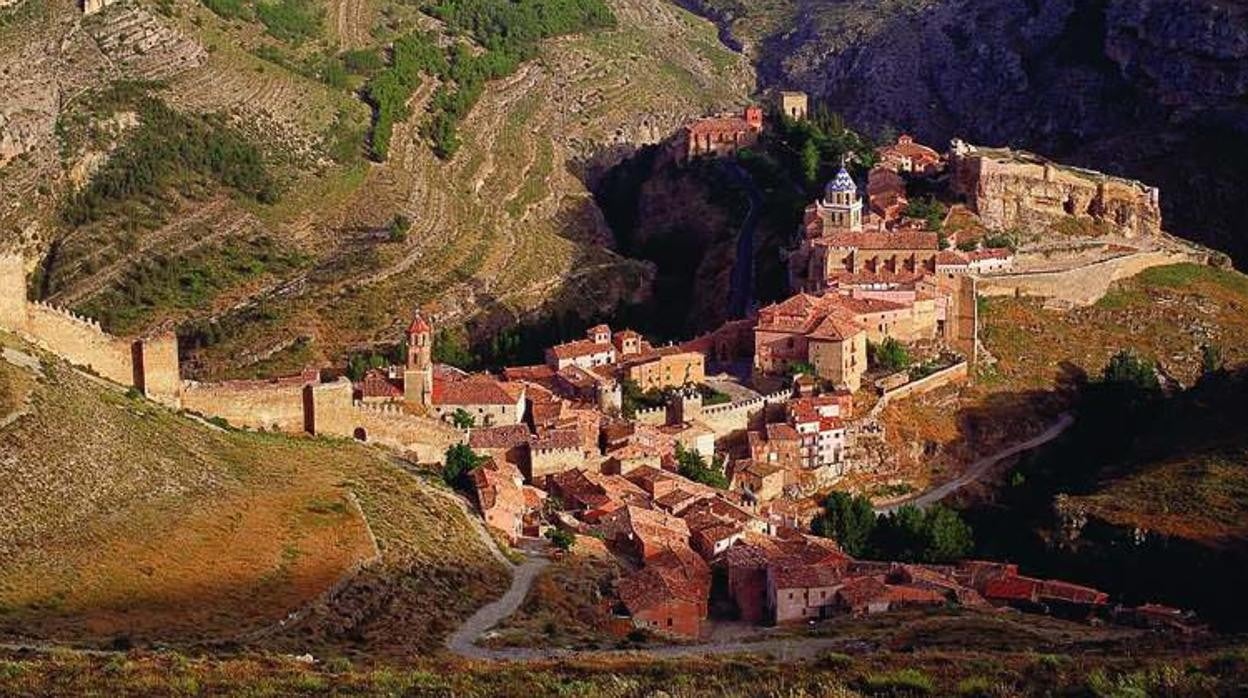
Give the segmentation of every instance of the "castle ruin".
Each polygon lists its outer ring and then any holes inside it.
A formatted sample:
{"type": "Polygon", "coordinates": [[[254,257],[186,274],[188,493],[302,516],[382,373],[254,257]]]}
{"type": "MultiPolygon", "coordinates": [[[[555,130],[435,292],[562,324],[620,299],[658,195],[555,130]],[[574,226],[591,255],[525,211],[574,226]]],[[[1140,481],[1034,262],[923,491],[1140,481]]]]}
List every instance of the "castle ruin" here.
{"type": "Polygon", "coordinates": [[[1049,225],[1067,216],[1104,225],[1114,234],[1129,238],[1154,236],[1162,232],[1158,189],[1136,181],[1113,177],[1097,172],[1058,164],[1031,153],[1006,149],[980,148],[954,140],[949,155],[952,190],[962,197],[988,228],[1003,230],[1018,228],[1030,230],[1049,225]]]}

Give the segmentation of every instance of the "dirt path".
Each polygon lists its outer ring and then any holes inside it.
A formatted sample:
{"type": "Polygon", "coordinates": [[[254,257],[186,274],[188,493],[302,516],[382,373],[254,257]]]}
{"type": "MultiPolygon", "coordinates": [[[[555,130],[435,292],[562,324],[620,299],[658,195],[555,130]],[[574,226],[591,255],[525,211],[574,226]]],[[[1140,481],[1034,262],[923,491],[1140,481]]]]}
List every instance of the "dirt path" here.
{"type": "Polygon", "coordinates": [[[996,464],[1005,459],[1048,443],[1065,431],[1075,420],[1069,413],[1063,413],[1056,422],[1039,435],[998,452],[975,461],[959,476],[945,483],[913,497],[876,508],[876,513],[888,513],[896,510],[905,505],[911,505],[923,508],[941,500],[963,487],[980,479],[992,469],[996,464]]]}

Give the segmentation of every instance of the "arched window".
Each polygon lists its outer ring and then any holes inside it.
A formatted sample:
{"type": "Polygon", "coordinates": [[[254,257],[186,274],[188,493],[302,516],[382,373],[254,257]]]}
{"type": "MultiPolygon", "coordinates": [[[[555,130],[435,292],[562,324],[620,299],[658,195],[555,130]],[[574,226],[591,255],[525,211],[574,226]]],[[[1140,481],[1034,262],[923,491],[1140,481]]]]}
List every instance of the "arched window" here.
{"type": "Polygon", "coordinates": [[[363,442],[367,440],[367,435],[366,430],[362,427],[356,427],[353,432],[353,438],[359,441],[363,442]]]}

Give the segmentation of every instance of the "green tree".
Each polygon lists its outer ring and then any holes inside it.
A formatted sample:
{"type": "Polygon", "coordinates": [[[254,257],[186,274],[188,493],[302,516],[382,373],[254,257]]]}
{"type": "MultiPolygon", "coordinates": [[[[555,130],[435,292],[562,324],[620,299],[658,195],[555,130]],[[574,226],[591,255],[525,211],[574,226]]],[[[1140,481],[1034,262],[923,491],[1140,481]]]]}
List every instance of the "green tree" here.
{"type": "Polygon", "coordinates": [[[488,458],[476,454],[467,444],[454,444],[446,450],[442,475],[445,482],[452,487],[464,491],[470,489],[470,473],[488,458]]]}
{"type": "Polygon", "coordinates": [[[801,156],[801,163],[803,175],[808,186],[816,183],[819,175],[820,155],[819,149],[813,139],[808,139],[802,147],[801,156]]]}
{"type": "Polygon", "coordinates": [[[883,370],[892,371],[897,371],[907,368],[910,364],[911,360],[906,346],[892,337],[886,337],[881,343],[871,345],[870,354],[872,363],[883,370]]]}
{"type": "Polygon", "coordinates": [[[388,237],[391,242],[401,243],[406,241],[412,222],[408,217],[402,214],[397,214],[388,226],[388,237]]]}
{"type": "Polygon", "coordinates": [[[556,547],[565,551],[569,550],[575,543],[576,537],[573,532],[557,528],[551,528],[546,532],[545,537],[556,547]]]}
{"type": "Polygon", "coordinates": [[[1124,349],[1112,356],[1103,371],[1103,382],[1112,386],[1128,387],[1148,392],[1159,390],[1160,386],[1154,364],[1150,361],[1139,356],[1133,351],[1124,349]]]}
{"type": "Polygon", "coordinates": [[[956,511],[940,504],[936,504],[929,508],[925,515],[925,546],[923,557],[925,561],[935,563],[945,563],[964,558],[973,549],[973,536],[971,528],[956,511]]]}
{"type": "Polygon", "coordinates": [[[451,415],[453,425],[458,428],[463,429],[468,429],[475,426],[475,418],[463,408],[457,408],[451,415]]]}
{"type": "Polygon", "coordinates": [[[677,443],[675,453],[678,464],[678,472],[683,476],[697,482],[720,489],[727,489],[729,483],[720,464],[708,464],[702,455],[696,451],[687,450],[677,443]]]}
{"type": "Polygon", "coordinates": [[[845,492],[835,491],[830,493],[824,503],[823,511],[812,523],[812,531],[817,535],[834,539],[846,553],[855,556],[863,554],[867,549],[867,544],[877,522],[873,506],[869,499],[861,495],[851,495],[845,492]]]}

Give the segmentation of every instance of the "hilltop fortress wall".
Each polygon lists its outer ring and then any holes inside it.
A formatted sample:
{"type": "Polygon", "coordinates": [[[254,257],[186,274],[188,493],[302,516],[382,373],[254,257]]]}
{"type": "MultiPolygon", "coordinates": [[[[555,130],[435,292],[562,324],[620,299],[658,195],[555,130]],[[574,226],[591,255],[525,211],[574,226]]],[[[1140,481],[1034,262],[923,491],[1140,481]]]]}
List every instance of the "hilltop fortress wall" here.
{"type": "Polygon", "coordinates": [[[989,228],[1004,230],[1015,228],[1031,229],[1048,225],[1066,216],[1105,224],[1116,234],[1126,237],[1154,236],[1162,231],[1158,189],[1136,181],[1113,177],[1094,171],[1057,164],[1031,153],[1006,149],[979,148],[955,141],[950,154],[953,190],[966,198],[968,204],[989,228]]]}
{"type": "Polygon", "coordinates": [[[185,409],[227,420],[231,425],[255,429],[275,429],[288,432],[299,432],[305,430],[304,399],[304,386],[320,378],[312,371],[313,375],[267,381],[231,381],[209,384],[187,381],[182,392],[182,405],[185,409]]]}
{"type": "Polygon", "coordinates": [[[0,330],[12,332],[48,351],[120,385],[134,387],[151,399],[169,406],[221,418],[238,427],[347,437],[415,452],[424,461],[440,461],[447,446],[464,441],[464,433],[436,420],[406,412],[395,406],[369,406],[354,401],[351,383],[344,378],[330,383],[320,383],[320,371],[309,370],[295,376],[266,380],[227,381],[215,384],[181,380],[176,334],[166,332],[132,341],[105,333],[97,321],[39,302],[26,300],[26,266],[21,256],[0,253],[0,330]]]}
{"type": "Polygon", "coordinates": [[[368,405],[353,401],[352,384],[345,377],[333,382],[307,385],[304,394],[306,428],[310,433],[346,437],[415,452],[419,460],[429,462],[440,461],[447,447],[464,441],[466,434],[437,420],[411,415],[396,405],[368,405]]]}
{"type": "Polygon", "coordinates": [[[22,256],[3,254],[0,258],[0,328],[17,334],[37,345],[116,383],[138,389],[151,399],[177,407],[181,390],[178,363],[176,338],[170,331],[131,341],[110,335],[102,330],[98,322],[41,302],[31,302],[26,299],[25,266],[22,256]]]}

